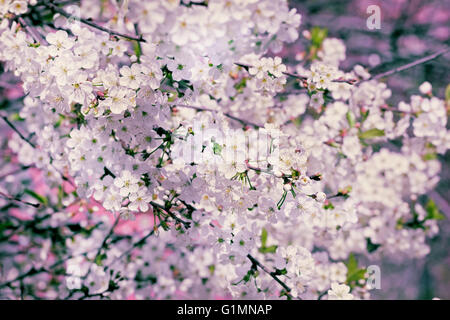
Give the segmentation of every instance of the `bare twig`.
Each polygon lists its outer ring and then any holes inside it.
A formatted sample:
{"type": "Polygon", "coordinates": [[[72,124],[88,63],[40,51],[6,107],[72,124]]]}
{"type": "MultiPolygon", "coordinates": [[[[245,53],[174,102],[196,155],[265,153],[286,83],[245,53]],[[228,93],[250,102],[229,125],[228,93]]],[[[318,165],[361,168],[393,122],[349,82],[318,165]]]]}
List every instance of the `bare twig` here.
{"type": "Polygon", "coordinates": [[[17,86],[15,84],[7,83],[9,82],[0,81],[0,89],[15,89],[17,86]]]}
{"type": "Polygon", "coordinates": [[[426,63],[434,59],[438,58],[438,57],[447,53],[450,52],[450,48],[446,48],[439,51],[433,54],[429,55],[417,60],[407,64],[376,75],[368,79],[368,80],[373,79],[379,79],[405,70],[416,66],[422,64],[426,63]]]}
{"type": "Polygon", "coordinates": [[[120,215],[118,215],[110,229],[108,233],[105,237],[103,241],[102,242],[101,246],[98,248],[96,256],[100,255],[101,252],[106,246],[108,239],[113,235],[115,227],[117,226],[120,219],[120,215]]]}
{"type": "Polygon", "coordinates": [[[323,292],[319,294],[319,295],[317,299],[317,300],[321,300],[328,292],[328,290],[327,290],[323,292]]]}
{"type": "Polygon", "coordinates": [[[111,264],[112,264],[124,257],[126,255],[130,253],[137,247],[144,244],[147,239],[155,234],[155,229],[159,228],[160,225],[159,225],[154,228],[146,235],[132,244],[130,247],[119,256],[113,260],[111,264]]]}
{"type": "Polygon", "coordinates": [[[6,194],[0,191],[0,196],[6,199],[7,200],[19,202],[23,204],[27,205],[37,208],[41,205],[38,203],[31,203],[23,200],[17,197],[14,197],[6,194]]]}
{"type": "MultiPolygon", "coordinates": [[[[251,255],[249,254],[247,255],[248,259],[252,262],[252,264],[260,268],[269,275],[285,289],[286,293],[286,294],[290,299],[294,298],[289,293],[291,290],[283,281],[279,279],[275,272],[272,272],[255,258],[251,255]]],[[[126,254],[130,252],[137,246],[142,243],[149,237],[153,235],[154,231],[152,231],[142,239],[138,241],[129,249],[123,253],[120,257],[122,257],[126,254]]],[[[152,205],[156,204],[158,208],[164,208],[160,205],[155,203],[151,203],[152,205]]],[[[193,207],[189,205],[193,210],[198,210],[193,207]]],[[[211,224],[212,227],[216,227],[215,226],[211,224]]]]}
{"type": "MultiPolygon", "coordinates": [[[[36,145],[34,144],[27,138],[11,123],[7,117],[8,116],[1,115],[0,117],[6,122],[9,127],[17,133],[22,140],[29,144],[32,148],[36,149],[36,145]]],[[[61,172],[52,164],[53,159],[50,155],[50,161],[49,165],[53,167],[54,170],[60,174],[63,180],[68,182],[74,187],[76,187],[72,181],[61,172]]]]}
{"type": "Polygon", "coordinates": [[[118,36],[129,40],[132,40],[140,42],[146,42],[146,40],[144,40],[141,34],[138,38],[117,32],[104,27],[98,25],[89,20],[80,17],[74,16],[71,15],[59,7],[52,3],[43,2],[45,3],[41,3],[56,12],[67,18],[72,18],[81,22],[96,29],[100,30],[109,34],[112,35],[118,36]]]}
{"type": "Polygon", "coordinates": [[[32,166],[24,166],[20,168],[14,170],[1,175],[0,178],[0,180],[2,180],[11,175],[13,175],[24,171],[30,168],[32,166]]]}
{"type": "Polygon", "coordinates": [[[27,30],[28,30],[31,35],[36,42],[41,43],[45,45],[48,45],[48,43],[39,33],[36,29],[29,24],[28,24],[24,18],[20,17],[18,17],[18,20],[23,27],[27,30]]]}
{"type": "MultiPolygon", "coordinates": [[[[9,286],[15,282],[20,281],[25,278],[39,274],[43,272],[48,272],[52,269],[62,264],[68,260],[74,257],[75,256],[69,255],[63,259],[59,260],[51,265],[48,269],[42,267],[38,269],[36,269],[33,267],[28,271],[27,272],[22,274],[11,280],[4,283],[0,284],[0,289],[9,286]]],[[[85,252],[85,253],[78,255],[80,256],[88,253],[90,252],[85,252]]]]}
{"type": "Polygon", "coordinates": [[[173,219],[179,223],[183,224],[185,228],[189,228],[190,226],[190,222],[184,220],[178,217],[169,210],[163,206],[155,202],[151,201],[150,203],[153,207],[158,209],[164,212],[168,215],[173,219]]]}
{"type": "Polygon", "coordinates": [[[277,275],[273,272],[272,272],[266,267],[251,255],[249,254],[248,253],[247,257],[253,264],[261,269],[266,273],[269,275],[285,289],[286,292],[287,290],[287,296],[292,299],[293,297],[289,293],[291,290],[283,281],[279,279],[277,275]]]}
{"type": "Polygon", "coordinates": [[[36,148],[36,146],[28,139],[11,123],[7,117],[8,116],[1,115],[0,117],[5,121],[7,125],[19,135],[22,140],[28,143],[31,147],[36,148]]]}

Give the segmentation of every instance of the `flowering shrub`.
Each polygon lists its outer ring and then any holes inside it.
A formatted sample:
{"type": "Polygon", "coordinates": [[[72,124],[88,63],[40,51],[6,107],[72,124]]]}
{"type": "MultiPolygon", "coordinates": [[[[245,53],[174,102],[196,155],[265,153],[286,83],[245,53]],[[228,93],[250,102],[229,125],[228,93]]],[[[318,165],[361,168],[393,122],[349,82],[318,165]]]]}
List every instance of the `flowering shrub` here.
{"type": "Polygon", "coordinates": [[[9,137],[9,168],[32,168],[0,177],[1,204],[0,245],[2,253],[0,280],[0,297],[152,299],[188,298],[305,299],[369,299],[371,286],[366,266],[359,265],[355,256],[374,258],[386,255],[397,259],[422,258],[430,252],[426,240],[438,233],[438,221],[444,217],[427,194],[437,185],[441,165],[436,155],[445,153],[450,143],[447,127],[447,101],[432,95],[429,82],[399,106],[389,105],[390,88],[358,64],[349,73],[338,68],[346,58],[346,44],[316,28],[304,33],[310,50],[299,64],[289,68],[277,54],[287,44],[299,38],[301,15],[284,0],[124,1],[119,5],[108,1],[82,0],[80,8],[63,2],[13,0],[0,3],[0,57],[5,69],[20,78],[26,95],[17,114],[1,110],[4,121],[14,130],[9,137]],[[24,130],[19,130],[12,121],[20,121],[24,130]]]}

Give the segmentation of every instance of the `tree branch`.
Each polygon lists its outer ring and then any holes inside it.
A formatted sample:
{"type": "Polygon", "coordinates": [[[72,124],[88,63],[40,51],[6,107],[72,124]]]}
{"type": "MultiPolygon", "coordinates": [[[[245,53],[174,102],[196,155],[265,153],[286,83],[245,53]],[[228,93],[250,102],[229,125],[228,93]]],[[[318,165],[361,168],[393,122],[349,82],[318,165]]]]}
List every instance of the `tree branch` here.
{"type": "MultiPolygon", "coordinates": [[[[0,117],[7,123],[9,127],[17,133],[22,140],[29,144],[32,148],[36,149],[36,145],[34,144],[28,139],[11,123],[7,117],[8,116],[1,115],[0,117]]],[[[49,165],[53,167],[54,170],[60,174],[63,180],[68,182],[74,187],[76,187],[74,183],[72,183],[72,181],[61,172],[52,164],[53,159],[49,154],[50,160],[50,161],[49,165]]]]}
{"type": "Polygon", "coordinates": [[[19,198],[8,195],[0,191],[0,196],[1,196],[7,200],[19,202],[23,204],[31,206],[36,208],[40,207],[40,204],[38,203],[31,203],[23,200],[19,198]]]}
{"type": "Polygon", "coordinates": [[[128,40],[132,40],[140,42],[146,42],[146,40],[144,40],[141,34],[138,38],[114,31],[104,27],[98,25],[89,20],[80,17],[74,16],[71,15],[59,7],[52,3],[48,3],[44,2],[45,3],[39,3],[49,8],[67,18],[72,18],[81,22],[96,29],[100,30],[109,34],[117,36],[128,39],[128,40]]]}
{"type": "Polygon", "coordinates": [[[189,228],[190,226],[190,222],[183,220],[182,219],[178,217],[169,210],[163,206],[155,202],[151,201],[150,203],[153,207],[165,212],[168,215],[172,218],[179,223],[183,224],[185,228],[189,228]]]}
{"type": "Polygon", "coordinates": [[[24,18],[20,17],[18,17],[18,20],[23,27],[27,30],[28,30],[31,35],[33,38],[37,43],[41,43],[45,45],[48,45],[48,42],[38,33],[36,29],[29,24],[28,24],[24,18]]]}
{"type": "Polygon", "coordinates": [[[23,136],[23,134],[11,123],[7,117],[8,116],[1,115],[0,117],[5,121],[7,125],[19,135],[21,139],[29,144],[32,148],[36,148],[36,147],[30,140],[23,136]]]}
{"type": "Polygon", "coordinates": [[[279,279],[277,275],[269,270],[261,263],[251,255],[249,254],[248,253],[247,257],[254,265],[260,268],[266,273],[269,275],[284,288],[287,292],[287,296],[292,299],[294,298],[289,293],[291,290],[283,281],[279,279]]]}
{"type": "MultiPolygon", "coordinates": [[[[17,281],[20,281],[25,278],[29,276],[32,276],[43,272],[47,272],[52,269],[62,264],[68,260],[74,257],[75,256],[70,255],[69,256],[64,258],[64,259],[59,260],[51,265],[47,270],[43,267],[36,269],[33,267],[28,271],[16,277],[16,278],[1,284],[0,285],[0,289],[1,289],[8,286],[17,281]]],[[[81,255],[89,253],[90,252],[87,252],[79,255],[81,256],[81,255]]]]}

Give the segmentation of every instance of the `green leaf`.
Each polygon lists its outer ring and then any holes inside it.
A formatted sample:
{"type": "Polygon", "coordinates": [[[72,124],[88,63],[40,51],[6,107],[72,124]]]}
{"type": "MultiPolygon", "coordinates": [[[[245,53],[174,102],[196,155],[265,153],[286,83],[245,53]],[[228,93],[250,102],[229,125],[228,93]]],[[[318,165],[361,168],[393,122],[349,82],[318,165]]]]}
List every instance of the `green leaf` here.
{"type": "Polygon", "coordinates": [[[376,244],[372,242],[370,238],[366,238],[367,244],[366,243],[366,248],[369,253],[371,253],[375,251],[381,246],[380,244],[376,244]]]}
{"type": "Polygon", "coordinates": [[[358,263],[353,253],[351,253],[348,260],[346,264],[347,268],[347,284],[353,287],[357,284],[359,280],[364,279],[365,273],[366,273],[366,269],[361,268],[358,268],[358,263]]]}
{"type": "Polygon", "coordinates": [[[234,85],[234,87],[238,92],[242,92],[242,90],[246,87],[246,83],[247,79],[245,78],[244,77],[241,81],[234,85]]]}
{"type": "Polygon", "coordinates": [[[219,144],[215,142],[213,144],[213,153],[216,155],[220,155],[222,150],[222,146],[219,144]]]}
{"type": "Polygon", "coordinates": [[[10,119],[12,121],[18,121],[22,122],[26,119],[23,119],[21,116],[20,118],[20,114],[16,112],[16,113],[11,114],[10,119]]]}
{"type": "Polygon", "coordinates": [[[355,123],[355,119],[352,113],[353,112],[348,111],[346,114],[346,116],[348,123],[351,128],[354,127],[355,123]]]}
{"type": "Polygon", "coordinates": [[[439,210],[439,209],[435,203],[432,199],[429,199],[425,207],[427,214],[426,219],[437,220],[441,220],[445,219],[445,217],[439,210]]]}
{"type": "Polygon", "coordinates": [[[348,260],[346,265],[348,270],[347,274],[353,273],[358,268],[358,264],[356,259],[353,253],[351,253],[348,260]]]}
{"type": "Polygon", "coordinates": [[[373,128],[359,134],[359,138],[362,139],[370,139],[372,138],[384,136],[385,134],[384,130],[380,130],[375,128],[373,128]]]}
{"type": "Polygon", "coordinates": [[[133,44],[133,49],[137,58],[139,59],[141,57],[142,53],[141,47],[139,42],[137,41],[136,40],[133,44]]]}
{"type": "Polygon", "coordinates": [[[247,283],[255,273],[256,272],[252,269],[250,269],[244,277],[243,280],[246,284],[247,283]]]}
{"type": "Polygon", "coordinates": [[[281,210],[281,208],[286,199],[287,193],[287,191],[284,191],[282,196],[280,200],[278,201],[277,206],[278,210],[281,210]]]}
{"type": "Polygon", "coordinates": [[[215,270],[215,265],[211,265],[208,267],[208,271],[209,270],[211,275],[213,275],[215,270]]]}
{"type": "Polygon", "coordinates": [[[447,105],[449,105],[450,103],[450,84],[448,84],[445,91],[445,100],[447,105]]]}
{"type": "Polygon", "coordinates": [[[313,27],[311,31],[311,39],[313,46],[317,47],[318,49],[322,44],[323,40],[327,37],[328,31],[328,29],[327,28],[323,28],[316,26],[317,27],[313,27]]]}
{"type": "Polygon", "coordinates": [[[287,271],[285,267],[284,269],[280,270],[281,269],[276,269],[275,274],[276,275],[283,275],[287,274],[287,271]]]}
{"type": "Polygon", "coordinates": [[[333,209],[335,208],[333,204],[331,203],[333,202],[327,201],[329,202],[325,204],[324,203],[323,208],[327,210],[329,209],[333,209]]]}
{"type": "Polygon", "coordinates": [[[277,245],[271,245],[273,246],[266,247],[262,247],[259,249],[259,253],[260,252],[265,254],[266,253],[275,253],[278,247],[277,245]]]}
{"type": "Polygon", "coordinates": [[[358,282],[359,280],[364,279],[366,272],[366,270],[364,269],[358,269],[353,273],[349,275],[348,274],[347,281],[349,283],[354,282],[358,282]]]}
{"type": "Polygon", "coordinates": [[[263,249],[265,247],[266,247],[267,240],[268,234],[267,230],[264,227],[262,230],[261,237],[261,241],[263,249]]]}
{"type": "Polygon", "coordinates": [[[430,153],[424,154],[422,158],[424,158],[422,159],[426,161],[430,160],[434,160],[437,159],[437,153],[431,152],[430,153]]]}
{"type": "Polygon", "coordinates": [[[29,195],[35,199],[39,202],[44,205],[47,205],[48,203],[48,199],[46,197],[39,194],[31,190],[25,188],[24,193],[29,195]]]}
{"type": "Polygon", "coordinates": [[[277,245],[273,245],[268,247],[266,246],[267,242],[268,234],[267,230],[264,228],[263,227],[261,234],[261,241],[262,245],[260,249],[259,247],[259,252],[264,253],[275,253],[278,247],[277,245]]]}
{"type": "Polygon", "coordinates": [[[107,255],[103,253],[104,254],[97,255],[94,262],[99,266],[102,266],[103,262],[107,257],[107,255]]]}

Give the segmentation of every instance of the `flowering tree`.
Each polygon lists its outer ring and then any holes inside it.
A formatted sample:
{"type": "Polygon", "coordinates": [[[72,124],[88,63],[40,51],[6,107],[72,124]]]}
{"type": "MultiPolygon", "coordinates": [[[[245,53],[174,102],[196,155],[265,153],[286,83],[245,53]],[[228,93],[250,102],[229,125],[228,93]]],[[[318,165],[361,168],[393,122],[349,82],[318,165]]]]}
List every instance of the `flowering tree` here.
{"type": "Polygon", "coordinates": [[[368,299],[373,283],[366,266],[359,265],[356,256],[371,258],[387,256],[403,259],[424,257],[430,252],[426,240],[438,233],[438,221],[444,217],[427,193],[436,187],[441,165],[436,155],[445,153],[450,143],[446,126],[449,101],[432,95],[431,85],[425,82],[409,100],[390,106],[391,91],[380,79],[447,53],[447,49],[383,74],[371,75],[359,64],[346,73],[338,67],[346,58],[344,43],[317,27],[302,33],[310,48],[299,63],[288,68],[276,54],[299,37],[301,15],[284,0],[134,1],[61,1],[11,0],[0,3],[0,58],[4,68],[20,79],[25,96],[2,106],[1,117],[10,128],[0,182],[0,298],[107,298],[169,299],[174,298],[321,299],[368,299]]]}

